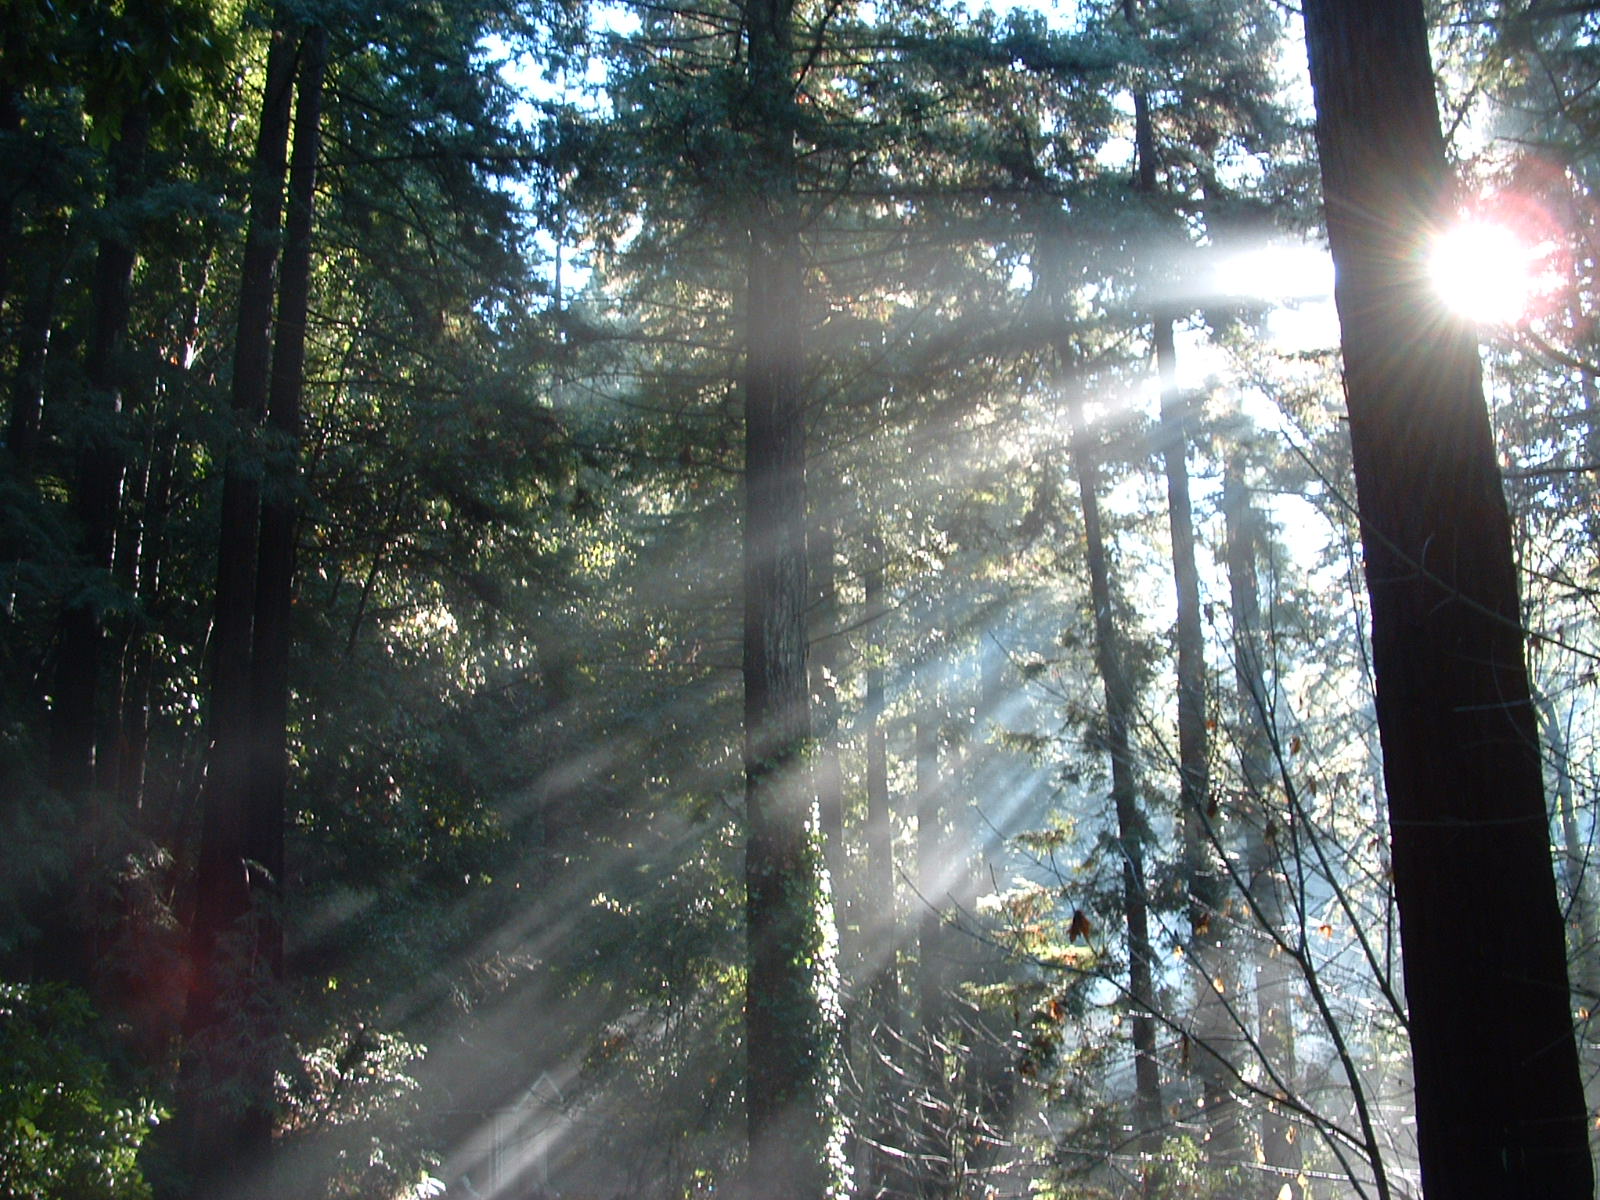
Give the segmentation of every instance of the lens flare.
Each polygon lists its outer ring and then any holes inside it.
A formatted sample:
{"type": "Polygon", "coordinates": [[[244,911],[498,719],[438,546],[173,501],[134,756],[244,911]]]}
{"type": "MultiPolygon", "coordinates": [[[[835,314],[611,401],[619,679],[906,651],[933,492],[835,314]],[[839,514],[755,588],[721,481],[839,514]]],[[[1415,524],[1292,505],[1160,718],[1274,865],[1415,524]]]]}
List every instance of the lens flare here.
{"type": "Polygon", "coordinates": [[[1541,206],[1527,198],[1502,195],[1483,202],[1435,238],[1427,261],[1432,284],[1441,301],[1460,316],[1484,326],[1513,326],[1535,318],[1552,303],[1561,280],[1557,232],[1541,206]]]}

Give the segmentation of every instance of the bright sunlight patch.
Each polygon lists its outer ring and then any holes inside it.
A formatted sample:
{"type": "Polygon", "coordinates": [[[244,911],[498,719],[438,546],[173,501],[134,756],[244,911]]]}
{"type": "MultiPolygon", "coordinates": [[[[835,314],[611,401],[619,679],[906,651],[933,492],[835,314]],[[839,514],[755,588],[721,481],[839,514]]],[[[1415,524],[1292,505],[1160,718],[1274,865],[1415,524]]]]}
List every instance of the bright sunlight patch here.
{"type": "Polygon", "coordinates": [[[1514,325],[1528,318],[1549,299],[1560,275],[1552,261],[1553,247],[1534,221],[1518,220],[1516,216],[1482,211],[1467,215],[1436,238],[1429,259],[1429,273],[1437,294],[1451,310],[1480,325],[1514,325]]]}

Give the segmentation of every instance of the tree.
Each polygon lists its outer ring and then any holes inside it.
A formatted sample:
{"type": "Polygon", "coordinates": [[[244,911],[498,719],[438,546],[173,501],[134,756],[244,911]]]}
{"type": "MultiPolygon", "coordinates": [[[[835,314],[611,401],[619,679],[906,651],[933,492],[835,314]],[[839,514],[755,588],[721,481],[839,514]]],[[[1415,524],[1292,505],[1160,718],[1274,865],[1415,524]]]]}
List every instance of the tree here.
{"type": "Polygon", "coordinates": [[[837,1018],[825,999],[834,965],[824,914],[826,881],[814,836],[816,799],[804,757],[810,734],[806,615],[809,597],[806,556],[804,289],[795,170],[796,109],[793,78],[793,12],[790,0],[749,0],[743,9],[746,28],[746,92],[754,166],[749,196],[745,313],[744,700],[747,821],[746,875],[749,958],[746,1006],[747,1094],[751,1193],[796,1200],[819,1200],[832,1189],[837,1018]]]}
{"type": "Polygon", "coordinates": [[[1306,5],[1306,27],[1329,242],[1335,259],[1350,432],[1372,616],[1373,658],[1406,982],[1424,1187],[1431,1198],[1478,1196],[1589,1196],[1594,1186],[1571,1021],[1561,918],[1556,905],[1535,718],[1525,662],[1509,526],[1484,403],[1474,333],[1432,294],[1418,246],[1452,217],[1453,195],[1439,128],[1421,3],[1389,5],[1362,0],[1314,0],[1306,5]],[[1503,1065],[1504,1073],[1485,1073],[1484,1061],[1503,1065]]]}
{"type": "MultiPolygon", "coordinates": [[[[1244,800],[1262,816],[1248,823],[1244,856],[1244,881],[1252,914],[1270,934],[1253,942],[1256,973],[1256,1041],[1262,1058],[1277,1078],[1292,1086],[1295,1072],[1291,963],[1278,941],[1285,923],[1285,888],[1275,838],[1266,838],[1265,829],[1276,828],[1269,799],[1274,790],[1257,563],[1259,548],[1259,515],[1253,510],[1243,473],[1242,452],[1235,450],[1226,460],[1222,500],[1232,628],[1232,643],[1238,726],[1239,777],[1244,800]]],[[[1277,1104],[1263,1104],[1259,1134],[1264,1164],[1288,1176],[1298,1176],[1303,1160],[1294,1129],[1277,1104]]],[[[1262,1189],[1265,1196],[1278,1197],[1284,1185],[1274,1173],[1262,1189]]],[[[1304,1193],[1297,1179],[1290,1179],[1288,1200],[1298,1200],[1304,1193]]]]}
{"type": "MultiPolygon", "coordinates": [[[[259,466],[237,448],[225,476],[216,600],[218,637],[212,689],[212,756],[206,789],[192,946],[194,972],[187,1019],[186,1085],[180,1099],[184,1161],[197,1196],[220,1186],[264,1189],[275,1116],[274,1080],[279,1000],[272,994],[283,975],[284,808],[290,597],[293,568],[294,509],[292,472],[278,471],[264,499],[259,466]]],[[[321,28],[279,27],[271,36],[241,296],[233,391],[234,409],[248,435],[254,422],[269,421],[292,462],[298,442],[311,266],[312,209],[318,158],[327,33],[321,28]],[[276,271],[286,171],[290,197],[280,272],[276,271]],[[294,98],[292,171],[288,164],[291,94],[294,98]],[[276,322],[268,321],[276,295],[276,322]]]]}

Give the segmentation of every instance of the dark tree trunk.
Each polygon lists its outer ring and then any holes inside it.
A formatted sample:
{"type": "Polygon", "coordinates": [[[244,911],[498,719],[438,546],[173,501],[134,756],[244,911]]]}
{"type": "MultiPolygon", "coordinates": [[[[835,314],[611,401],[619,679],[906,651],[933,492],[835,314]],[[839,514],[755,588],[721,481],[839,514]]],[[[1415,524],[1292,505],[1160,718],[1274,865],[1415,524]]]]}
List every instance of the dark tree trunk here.
{"type": "Polygon", "coordinates": [[[320,150],[322,89],[327,53],[327,31],[317,27],[307,31],[302,43],[293,140],[293,151],[269,398],[268,427],[275,440],[262,498],[251,663],[252,768],[245,831],[248,857],[261,866],[261,895],[266,911],[259,923],[258,944],[274,978],[281,975],[283,946],[280,919],[284,873],[284,818],[287,771],[288,670],[290,653],[290,615],[293,585],[301,413],[312,256],[313,203],[320,150]]]}
{"type": "Polygon", "coordinates": [[[804,755],[810,734],[807,669],[807,604],[803,310],[803,274],[798,229],[791,60],[792,14],[788,0],[751,0],[744,10],[748,41],[748,114],[756,146],[746,294],[744,612],[745,763],[747,808],[746,911],[749,965],[746,1000],[747,1112],[750,1149],[747,1190],[776,1200],[821,1200],[833,1179],[837,1018],[822,998],[833,968],[822,923],[824,874],[814,837],[816,801],[804,755]]]}
{"type": "Polygon", "coordinates": [[[1162,1117],[1161,1085],[1155,1050],[1152,979],[1154,959],[1148,929],[1148,895],[1144,869],[1145,821],[1139,807],[1131,746],[1131,724],[1135,709],[1135,695],[1123,664],[1113,608],[1107,555],[1098,498],[1098,466],[1096,453],[1085,427],[1079,403],[1068,400],[1072,437],[1072,453],[1083,513],[1091,602],[1094,612],[1095,657],[1105,696],[1105,746],[1111,765],[1111,792],[1118,828],[1118,847],[1122,857],[1123,899],[1129,954],[1128,1000],[1135,1065],[1134,1122],[1139,1152],[1151,1156],[1159,1146],[1162,1117]]]}
{"type": "Polygon", "coordinates": [[[1373,656],[1409,1014],[1422,1182],[1429,1197],[1590,1198],[1593,1184],[1535,722],[1524,658],[1510,532],[1472,331],[1434,298],[1417,243],[1452,214],[1452,189],[1437,114],[1421,0],[1307,0],[1305,15],[1329,239],[1336,266],[1349,421],[1372,616],[1373,656]]]}
{"type": "MultiPolygon", "coordinates": [[[[104,638],[103,652],[109,669],[104,672],[105,696],[98,706],[95,751],[97,785],[104,795],[121,797],[128,751],[123,718],[129,698],[134,651],[139,641],[139,618],[131,611],[124,611],[103,622],[104,638]]],[[[146,529],[156,462],[154,441],[148,434],[134,455],[131,441],[124,453],[126,467],[119,499],[119,524],[115,539],[111,577],[118,594],[145,599],[140,590],[141,562],[146,549],[146,529]]],[[[149,396],[137,397],[130,390],[131,407],[149,410],[149,396]]]]}
{"type": "Polygon", "coordinates": [[[113,563],[125,456],[121,444],[123,346],[131,310],[133,276],[137,253],[132,217],[125,207],[140,186],[149,134],[149,112],[142,104],[127,110],[111,155],[112,175],[107,197],[113,228],[99,243],[92,282],[90,328],[84,366],[86,391],[82,440],[77,456],[73,502],[80,540],[80,559],[90,577],[64,608],[54,685],[50,749],[50,779],[65,796],[82,798],[95,784],[95,737],[99,724],[101,673],[105,667],[103,611],[113,563]]]}
{"type": "MultiPolygon", "coordinates": [[[[123,811],[132,813],[143,808],[152,689],[155,675],[156,642],[149,632],[136,632],[126,650],[127,661],[119,721],[116,789],[123,811]]],[[[140,550],[135,583],[139,595],[147,601],[158,595],[166,546],[177,437],[159,432],[152,450],[141,523],[140,550]]]]}
{"type": "Polygon", "coordinates": [[[6,444],[18,471],[30,474],[38,448],[44,408],[44,379],[52,327],[58,298],[62,264],[41,245],[35,249],[34,269],[26,273],[26,281],[21,300],[16,355],[9,391],[6,444]]]}
{"type": "Polygon", "coordinates": [[[262,1097],[260,1062],[268,1052],[242,1001],[259,993],[272,971],[257,955],[257,927],[251,920],[252,892],[262,886],[256,829],[250,815],[252,753],[251,668],[261,491],[259,467],[246,447],[266,413],[270,382],[271,328],[298,39],[279,26],[270,43],[243,261],[232,393],[237,442],[229,450],[224,475],[213,629],[207,769],[202,791],[202,824],[190,938],[191,982],[185,1019],[186,1049],[174,1133],[194,1198],[207,1196],[229,1184],[248,1190],[264,1168],[271,1135],[270,1096],[262,1097]]]}
{"type": "MultiPolygon", "coordinates": [[[[1272,755],[1267,723],[1268,708],[1257,573],[1258,525],[1237,455],[1230,455],[1225,468],[1222,504],[1233,629],[1233,660],[1237,701],[1238,741],[1245,810],[1236,814],[1245,828],[1245,879],[1254,915],[1274,936],[1253,938],[1256,978],[1257,1046],[1272,1074],[1292,1090],[1297,1074],[1292,1007],[1294,967],[1276,939],[1285,937],[1285,887],[1278,851],[1264,833],[1278,817],[1272,755]]],[[[1304,1193],[1297,1179],[1303,1160],[1296,1129],[1278,1106],[1262,1105],[1259,1129],[1263,1162],[1271,1170],[1261,1186],[1262,1200],[1278,1200],[1284,1185],[1291,1190],[1283,1200],[1302,1200],[1304,1193]]]]}
{"type": "Polygon", "coordinates": [[[89,336],[84,359],[84,392],[80,407],[81,431],[76,449],[72,509],[78,527],[77,560],[82,576],[65,602],[60,619],[49,730],[48,781],[67,802],[75,824],[71,875],[47,889],[34,915],[41,933],[32,949],[32,965],[41,975],[87,988],[94,986],[100,937],[112,920],[101,903],[85,901],[100,867],[98,800],[96,744],[107,705],[104,682],[111,665],[106,643],[105,610],[110,598],[125,454],[123,448],[123,349],[130,316],[137,251],[135,224],[128,205],[142,185],[149,132],[149,110],[137,103],[125,113],[110,153],[111,174],[106,197],[108,230],[98,244],[90,295],[89,336]]]}
{"type": "MultiPolygon", "coordinates": [[[[21,21],[9,22],[0,41],[0,136],[13,137],[22,130],[22,90],[18,80],[18,66],[26,54],[21,21]]],[[[12,181],[0,185],[0,305],[10,296],[12,244],[15,232],[17,202],[21,191],[20,183],[12,181]]]]}
{"type": "Polygon", "coordinates": [[[1208,1154],[1214,1161],[1235,1158],[1240,1148],[1237,1106],[1232,1097],[1235,1020],[1230,1014],[1236,971],[1224,943],[1226,927],[1222,912],[1226,891],[1224,873],[1218,862],[1218,830],[1212,817],[1203,626],[1186,450],[1188,439],[1186,403],[1177,387],[1173,318],[1158,312],[1154,322],[1154,340],[1162,390],[1160,436],[1168,488],[1170,536],[1176,596],[1177,710],[1182,868],[1187,895],[1195,1010],[1194,1031],[1199,1053],[1195,1061],[1201,1079],[1208,1154]]]}

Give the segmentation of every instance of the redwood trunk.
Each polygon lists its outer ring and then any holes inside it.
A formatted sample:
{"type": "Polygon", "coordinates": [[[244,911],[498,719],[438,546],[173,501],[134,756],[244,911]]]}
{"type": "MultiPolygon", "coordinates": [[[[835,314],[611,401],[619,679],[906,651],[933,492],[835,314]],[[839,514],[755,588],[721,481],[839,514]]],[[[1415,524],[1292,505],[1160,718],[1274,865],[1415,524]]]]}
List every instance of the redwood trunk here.
{"type": "Polygon", "coordinates": [[[54,255],[43,252],[43,247],[34,247],[38,260],[33,271],[28,272],[20,305],[20,321],[16,332],[17,348],[10,389],[6,442],[16,468],[24,475],[31,474],[38,447],[43,417],[45,370],[63,268],[54,255]]]}
{"type": "Polygon", "coordinates": [[[791,64],[791,12],[788,0],[753,0],[746,8],[750,121],[758,159],[746,278],[744,609],[743,658],[747,821],[746,914],[749,963],[746,1000],[748,1192],[778,1200],[820,1200],[829,1191],[836,1019],[821,995],[833,966],[822,921],[825,876],[811,831],[816,825],[816,802],[805,758],[810,726],[807,668],[807,606],[803,308],[803,276],[796,209],[791,64]]]}
{"type": "Polygon", "coordinates": [[[327,51],[327,31],[311,28],[304,37],[298,83],[289,196],[268,407],[268,427],[275,440],[276,471],[269,469],[262,498],[251,663],[252,768],[245,831],[249,857],[263,866],[260,892],[268,907],[257,936],[274,978],[281,974],[283,949],[280,917],[284,872],[284,821],[287,762],[288,677],[299,449],[312,252],[313,201],[320,146],[322,90],[327,51]]]}
{"type": "Polygon", "coordinates": [[[1591,1198],[1593,1185],[1534,713],[1524,659],[1512,543],[1472,330],[1434,299],[1418,246],[1452,212],[1452,188],[1438,121],[1421,0],[1307,0],[1305,14],[1329,238],[1336,266],[1349,421],[1372,616],[1373,657],[1410,1023],[1421,1173],[1429,1200],[1463,1197],[1591,1198]]]}
{"type": "Polygon", "coordinates": [[[212,642],[208,756],[202,795],[202,823],[190,936],[191,980],[185,1019],[185,1059],[174,1125],[192,1196],[208,1196],[226,1187],[249,1190],[263,1171],[272,1133],[270,1073],[262,1075],[269,1034],[254,1022],[262,981],[272,977],[272,963],[261,961],[256,937],[267,930],[251,924],[252,892],[262,886],[259,831],[250,814],[252,754],[251,669],[260,510],[260,476],[246,449],[266,413],[270,385],[271,327],[298,40],[282,27],[274,30],[269,50],[242,268],[231,402],[239,443],[229,449],[224,474],[212,642]]]}
{"type": "MultiPolygon", "coordinates": [[[[131,310],[133,276],[137,253],[126,211],[117,214],[123,227],[103,236],[98,247],[91,293],[91,331],[85,355],[86,431],[77,458],[73,506],[79,526],[82,563],[97,578],[96,586],[83,588],[63,609],[51,723],[50,774],[52,784],[69,797],[82,798],[95,784],[95,744],[104,660],[103,596],[93,594],[109,586],[115,548],[119,500],[125,463],[120,441],[122,406],[122,352],[131,310]]],[[[116,209],[132,199],[142,175],[149,134],[149,113],[141,104],[124,114],[117,142],[111,152],[112,178],[107,197],[107,208],[116,209]]]]}

